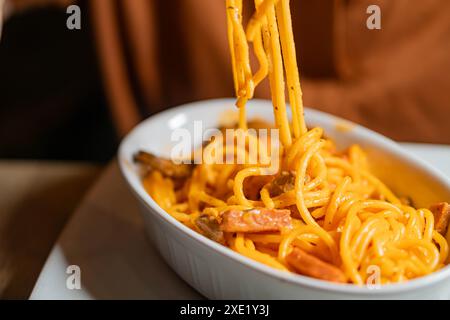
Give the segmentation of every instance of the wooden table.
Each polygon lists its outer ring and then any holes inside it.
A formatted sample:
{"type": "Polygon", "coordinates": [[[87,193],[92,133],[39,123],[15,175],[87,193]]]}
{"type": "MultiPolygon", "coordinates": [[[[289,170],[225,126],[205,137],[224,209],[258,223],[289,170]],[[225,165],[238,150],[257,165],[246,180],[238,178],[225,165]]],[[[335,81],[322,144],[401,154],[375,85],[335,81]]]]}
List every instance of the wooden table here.
{"type": "Polygon", "coordinates": [[[0,299],[27,299],[29,296],[42,267],[51,249],[65,224],[84,194],[101,170],[101,166],[83,163],[76,163],[13,161],[0,161],[0,299]]]}

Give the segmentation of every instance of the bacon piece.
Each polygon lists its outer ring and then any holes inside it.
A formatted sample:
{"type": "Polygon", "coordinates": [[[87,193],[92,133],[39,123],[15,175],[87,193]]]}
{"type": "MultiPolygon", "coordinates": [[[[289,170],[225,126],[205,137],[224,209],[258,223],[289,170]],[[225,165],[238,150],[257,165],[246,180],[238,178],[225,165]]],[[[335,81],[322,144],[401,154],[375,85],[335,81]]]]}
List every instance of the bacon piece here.
{"type": "Polygon", "coordinates": [[[229,232],[251,232],[255,233],[258,232],[279,231],[283,228],[292,228],[292,223],[289,210],[283,210],[260,208],[254,208],[256,209],[244,210],[240,210],[234,209],[228,210],[222,213],[222,222],[220,226],[222,231],[229,232]]]}
{"type": "Polygon", "coordinates": [[[156,170],[161,172],[164,176],[169,177],[175,179],[183,179],[188,178],[191,174],[194,165],[186,164],[176,164],[171,160],[156,156],[152,154],[142,151],[138,151],[134,156],[134,161],[139,163],[147,167],[151,170],[156,170]]]}
{"type": "Polygon", "coordinates": [[[303,250],[298,248],[294,248],[293,250],[286,258],[287,263],[293,267],[298,273],[315,278],[328,281],[340,283],[345,283],[347,282],[345,274],[338,268],[332,265],[321,260],[314,256],[309,254],[303,250]]]}
{"type": "Polygon", "coordinates": [[[441,234],[445,236],[446,233],[450,222],[450,206],[447,202],[443,202],[441,203],[435,204],[430,207],[430,211],[433,213],[435,221],[435,230],[441,234]]]}

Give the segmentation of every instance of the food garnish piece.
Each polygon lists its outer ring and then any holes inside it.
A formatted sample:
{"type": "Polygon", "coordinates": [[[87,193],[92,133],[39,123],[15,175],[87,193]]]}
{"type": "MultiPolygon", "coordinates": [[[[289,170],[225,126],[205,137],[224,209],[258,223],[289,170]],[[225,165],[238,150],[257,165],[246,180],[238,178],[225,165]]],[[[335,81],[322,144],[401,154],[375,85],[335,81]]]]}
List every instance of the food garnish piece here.
{"type": "Polygon", "coordinates": [[[294,248],[291,253],[286,256],[286,260],[289,265],[293,267],[294,270],[300,274],[323,280],[340,283],[346,283],[347,279],[344,273],[338,268],[333,265],[329,264],[310,254],[299,248],[294,248]]]}
{"type": "Polygon", "coordinates": [[[296,178],[294,173],[289,171],[282,171],[279,176],[276,177],[271,183],[269,189],[270,195],[274,197],[290,191],[295,189],[295,178],[296,178]]]}
{"type": "Polygon", "coordinates": [[[443,203],[439,203],[432,205],[429,210],[433,213],[435,222],[435,230],[441,234],[445,236],[446,233],[450,222],[450,205],[445,202],[441,202],[443,203]]]}
{"type": "Polygon", "coordinates": [[[222,221],[220,225],[221,230],[227,232],[253,232],[251,233],[274,231],[279,231],[284,228],[292,228],[292,221],[290,215],[290,211],[285,209],[281,210],[277,209],[255,208],[253,209],[245,210],[231,209],[224,212],[221,214],[222,221]]]}
{"type": "Polygon", "coordinates": [[[158,157],[150,153],[143,151],[138,151],[134,156],[134,161],[148,167],[149,169],[154,170],[160,171],[164,176],[176,179],[181,179],[188,178],[191,174],[194,165],[188,164],[177,164],[170,160],[160,157],[158,157]]]}
{"type": "Polygon", "coordinates": [[[223,244],[225,243],[224,235],[222,230],[220,230],[220,225],[216,218],[212,216],[204,214],[201,214],[195,221],[196,226],[200,229],[205,236],[212,240],[220,243],[223,244]]]}

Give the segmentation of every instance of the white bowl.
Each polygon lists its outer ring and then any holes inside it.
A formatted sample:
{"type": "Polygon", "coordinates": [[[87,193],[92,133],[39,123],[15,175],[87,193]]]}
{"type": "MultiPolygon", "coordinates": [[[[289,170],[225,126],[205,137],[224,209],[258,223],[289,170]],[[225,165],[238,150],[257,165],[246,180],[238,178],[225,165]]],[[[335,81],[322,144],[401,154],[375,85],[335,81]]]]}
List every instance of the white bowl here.
{"type": "MultiPolygon", "coordinates": [[[[303,276],[279,271],[247,258],[191,230],[162,210],[144,190],[137,168],[133,163],[132,158],[135,152],[142,149],[161,155],[168,156],[170,148],[174,143],[170,138],[172,130],[182,127],[192,132],[194,120],[202,120],[206,128],[213,128],[217,126],[220,114],[227,110],[234,110],[234,99],[219,99],[192,103],[165,111],[142,122],[121,143],[118,158],[122,172],[130,188],[140,202],[147,232],[165,260],[183,279],[205,296],[212,299],[411,299],[450,299],[450,266],[430,275],[401,284],[385,285],[378,289],[372,289],[350,285],[339,285],[303,276]]],[[[425,206],[450,199],[450,180],[429,165],[405,151],[396,143],[380,135],[360,126],[324,113],[309,109],[305,111],[308,127],[320,126],[324,128],[327,136],[332,137],[342,149],[354,143],[360,144],[368,154],[374,173],[398,194],[411,196],[417,206],[425,206]]],[[[248,104],[248,118],[257,116],[269,120],[273,120],[272,105],[270,101],[254,100],[248,104]]]]}

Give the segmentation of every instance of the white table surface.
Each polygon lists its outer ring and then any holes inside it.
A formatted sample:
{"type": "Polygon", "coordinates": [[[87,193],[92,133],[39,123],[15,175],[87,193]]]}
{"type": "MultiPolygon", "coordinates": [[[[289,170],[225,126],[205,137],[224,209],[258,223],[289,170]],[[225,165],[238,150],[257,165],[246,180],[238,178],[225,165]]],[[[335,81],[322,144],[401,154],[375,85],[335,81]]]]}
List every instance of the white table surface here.
{"type": "MultiPolygon", "coordinates": [[[[114,162],[104,173],[75,212],[52,251],[38,279],[30,299],[202,299],[200,295],[182,280],[169,268],[146,238],[143,225],[135,199],[127,189],[114,162]],[[66,272],[68,265],[78,265],[81,270],[81,289],[69,290],[65,284],[68,276],[66,272]]],[[[402,144],[409,150],[430,163],[450,177],[450,146],[418,144],[402,144]]]]}

